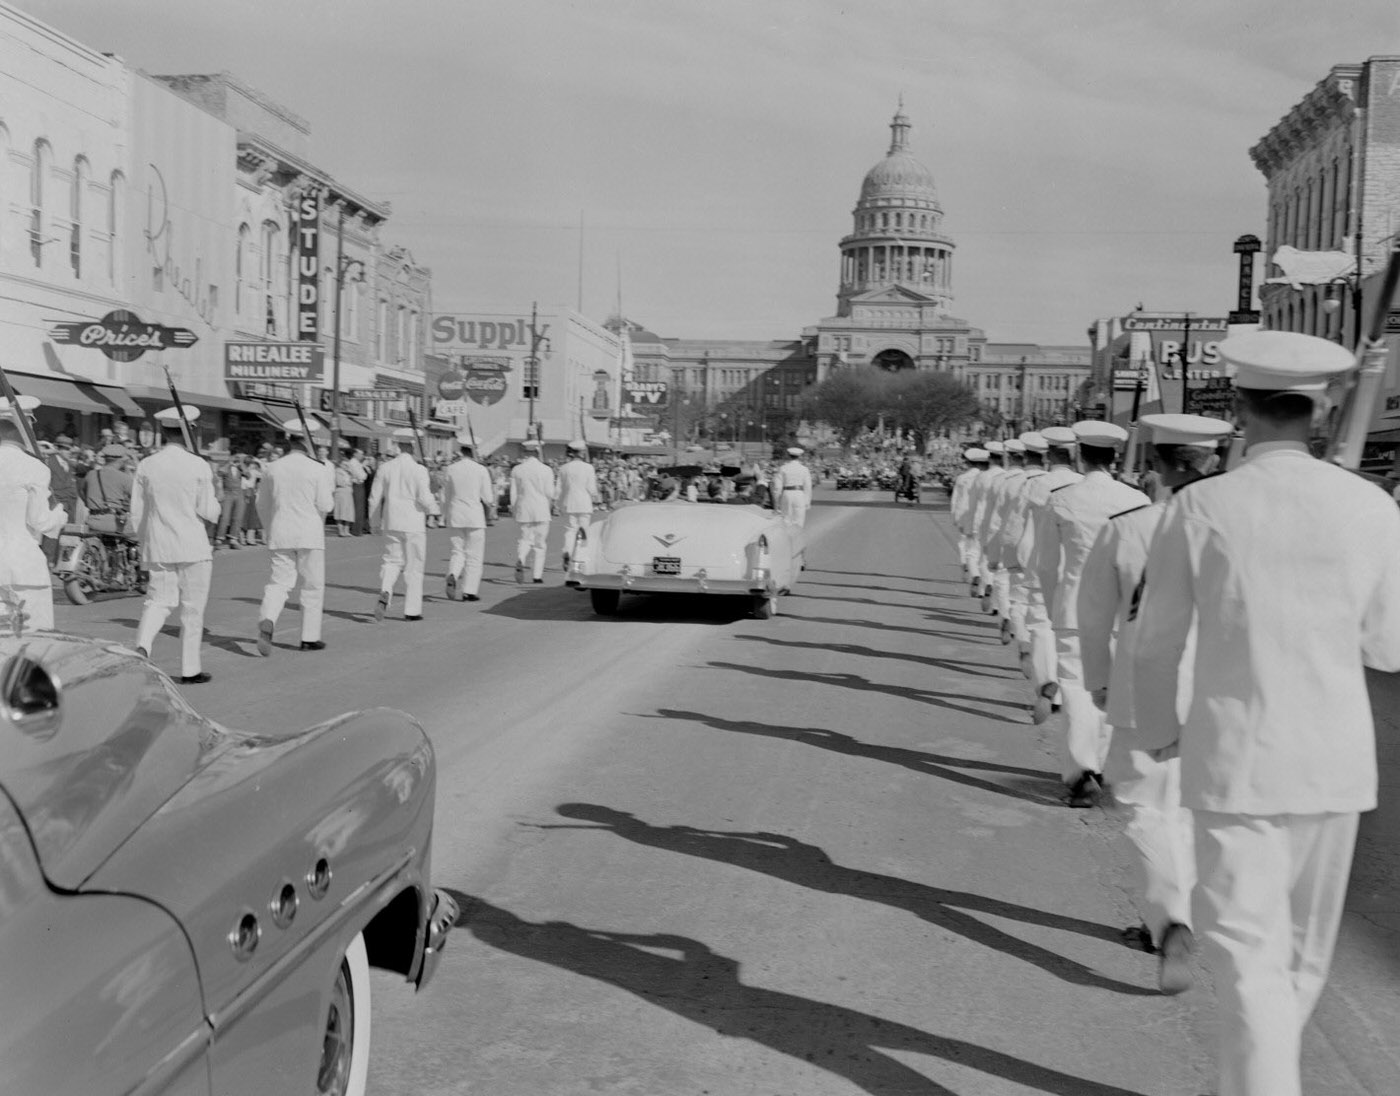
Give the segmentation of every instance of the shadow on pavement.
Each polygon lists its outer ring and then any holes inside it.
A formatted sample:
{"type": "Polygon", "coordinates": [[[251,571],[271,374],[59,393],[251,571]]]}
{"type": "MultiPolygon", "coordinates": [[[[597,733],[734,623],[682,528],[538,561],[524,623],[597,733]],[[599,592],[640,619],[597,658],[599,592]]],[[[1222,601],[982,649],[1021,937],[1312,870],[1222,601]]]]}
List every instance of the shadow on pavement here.
{"type": "Polygon", "coordinates": [[[448,889],[462,910],[456,924],[488,946],[621,988],[652,1004],[732,1038],[749,1040],[845,1078],[873,1096],[957,1096],[953,1091],[882,1051],[906,1051],[936,1057],[1059,1096],[1142,1096],[1129,1090],[1086,1080],[962,1040],[939,1036],[848,1008],[742,983],[739,963],[694,939],[669,933],[639,934],[592,929],[565,922],[530,922],[483,899],[448,889]]]}
{"type": "Polygon", "coordinates": [[[910,913],[949,932],[1028,963],[1064,981],[1132,996],[1160,996],[1157,990],[1110,979],[1076,961],[1016,937],[969,914],[978,913],[1072,933],[1123,947],[1117,928],[962,891],[945,889],[835,864],[822,848],[779,833],[707,830],[684,826],[653,826],[626,812],[595,804],[567,802],[556,807],[557,814],[588,825],[534,824],[537,829],[602,829],[637,844],[735,866],[815,891],[877,903],[910,913]]]}
{"type": "Polygon", "coordinates": [[[795,727],[740,720],[731,720],[696,712],[661,709],[654,715],[641,718],[661,718],[700,723],[720,730],[798,742],[836,753],[899,765],[919,773],[1043,806],[1062,807],[1062,787],[1058,776],[1051,772],[933,753],[907,748],[868,743],[843,733],[815,727],[795,727]],[[1024,782],[1004,783],[979,778],[959,770],[976,770],[1024,778],[1024,782]]]}
{"type": "MultiPolygon", "coordinates": [[[[948,583],[952,580],[906,575],[859,571],[850,571],[833,569],[807,568],[803,574],[826,574],[852,576],[863,578],[871,578],[892,579],[904,581],[932,583],[948,583]]],[[[953,584],[967,586],[967,582],[959,581],[953,584]]]]}
{"type": "Polygon", "coordinates": [[[880,650],[855,644],[839,643],[824,643],[790,640],[762,635],[738,634],[735,639],[798,649],[827,650],[838,654],[904,661],[977,677],[985,677],[1000,680],[1020,680],[1023,675],[1016,669],[963,660],[919,655],[895,651],[880,650]]]}
{"type": "Polygon", "coordinates": [[[877,585],[854,583],[819,582],[804,578],[802,582],[802,587],[818,586],[842,589],[900,593],[922,597],[935,597],[949,599],[961,599],[967,595],[936,591],[923,591],[877,585]]]}
{"type": "Polygon", "coordinates": [[[874,692],[948,709],[984,718],[1007,718],[954,702],[959,701],[1009,708],[1019,713],[1029,712],[1029,705],[1019,700],[1006,700],[966,694],[948,693],[905,686],[878,684],[858,675],[846,673],[818,673],[790,670],[778,670],[732,663],[711,661],[705,665],[711,668],[746,673],[762,677],[829,685],[867,692],[874,692]]]}
{"type": "MultiPolygon", "coordinates": [[[[256,637],[239,637],[212,633],[206,629],[202,640],[207,645],[245,657],[259,657],[255,649],[256,637]]],[[[177,609],[172,612],[171,617],[157,634],[157,638],[167,637],[179,643],[180,629],[177,609]]],[[[131,629],[132,634],[129,645],[134,648],[136,639],[134,634],[139,626],[139,619],[127,618],[111,618],[109,623],[131,629]]]]}
{"type": "Polygon", "coordinates": [[[875,630],[906,633],[924,637],[937,637],[970,644],[993,645],[1001,646],[996,638],[941,631],[929,628],[893,625],[873,620],[849,618],[832,618],[795,613],[789,613],[805,622],[823,623],[867,628],[875,630]]]}
{"type": "Polygon", "coordinates": [[[903,509],[915,514],[947,513],[950,506],[945,502],[922,502],[916,505],[906,502],[896,502],[889,500],[866,500],[843,498],[816,498],[811,504],[813,508],[831,508],[844,507],[889,509],[896,510],[903,509]]]}
{"type": "Polygon", "coordinates": [[[481,614],[526,620],[586,621],[603,624],[630,623],[732,625],[735,621],[747,618],[751,609],[750,598],[688,594],[646,595],[623,595],[617,614],[609,616],[596,616],[586,593],[568,587],[547,585],[540,587],[519,587],[520,592],[482,610],[481,614]]]}

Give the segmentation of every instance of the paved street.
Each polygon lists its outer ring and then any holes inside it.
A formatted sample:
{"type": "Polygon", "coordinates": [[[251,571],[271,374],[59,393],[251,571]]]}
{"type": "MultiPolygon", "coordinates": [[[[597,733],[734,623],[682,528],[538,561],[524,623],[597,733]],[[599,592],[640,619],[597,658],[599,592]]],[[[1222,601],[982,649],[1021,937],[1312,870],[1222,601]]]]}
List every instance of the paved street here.
{"type": "MultiPolygon", "coordinates": [[[[434,881],[458,894],[464,914],[434,983],[418,998],[394,978],[376,975],[371,1092],[508,1096],[848,1096],[854,1094],[1189,1096],[1210,1092],[1210,988],[1167,999],[1156,994],[1156,959],[1123,946],[1118,930],[1136,919],[1124,888],[1126,847],[1110,815],[1061,806],[1049,745],[1059,721],[1034,728],[1015,657],[964,590],[941,491],[915,511],[880,494],[821,491],[809,518],[809,571],[776,620],[758,621],[705,599],[625,600],[618,618],[594,618],[585,597],[562,587],[556,522],[546,587],[516,587],[510,566],[515,526],[505,520],[488,535],[487,581],[475,606],[441,600],[446,534],[430,531],[427,620],[372,622],[379,539],[331,539],[325,653],[299,653],[294,613],[285,618],[274,658],[259,660],[252,644],[267,555],[254,549],[218,555],[208,622],[211,684],[185,690],[199,710],[230,724],[273,730],[303,726],[360,706],[387,705],[411,711],[430,729],[439,759],[434,881]]],[[[1390,808],[1369,817],[1338,961],[1304,1057],[1310,1093],[1345,1096],[1394,1092],[1400,1011],[1394,991],[1400,924],[1400,689],[1378,681],[1390,808]]],[[[138,598],[59,606],[59,627],[132,642],[138,598]]],[[[176,670],[177,641],[162,637],[155,661],[176,670]]]]}

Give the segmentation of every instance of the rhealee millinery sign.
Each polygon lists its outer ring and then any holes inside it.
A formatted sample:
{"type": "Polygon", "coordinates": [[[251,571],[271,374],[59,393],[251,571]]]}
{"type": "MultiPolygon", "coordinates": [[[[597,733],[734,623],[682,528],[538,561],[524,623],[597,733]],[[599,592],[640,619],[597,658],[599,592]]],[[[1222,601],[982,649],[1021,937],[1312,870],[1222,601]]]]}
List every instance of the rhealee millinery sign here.
{"type": "Polygon", "coordinates": [[[324,349],[318,344],[303,342],[279,343],[245,343],[227,342],[225,346],[225,380],[286,383],[322,383],[324,375],[324,349]]]}

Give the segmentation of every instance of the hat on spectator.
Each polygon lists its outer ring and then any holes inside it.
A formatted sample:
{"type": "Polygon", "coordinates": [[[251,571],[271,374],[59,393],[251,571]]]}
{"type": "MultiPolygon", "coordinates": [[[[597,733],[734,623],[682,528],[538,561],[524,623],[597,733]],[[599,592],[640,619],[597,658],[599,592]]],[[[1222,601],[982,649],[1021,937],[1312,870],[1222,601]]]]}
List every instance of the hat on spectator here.
{"type": "Polygon", "coordinates": [[[568,443],[567,448],[569,451],[580,452],[587,452],[588,447],[586,442],[581,440],[575,440],[568,443]]]}
{"type": "Polygon", "coordinates": [[[1232,424],[1224,420],[1200,415],[1163,413],[1143,415],[1138,423],[1151,431],[1151,443],[1159,445],[1192,445],[1213,448],[1219,440],[1233,432],[1232,424]]]}
{"type": "MultiPolygon", "coordinates": [[[[15,398],[20,409],[32,418],[32,412],[42,404],[38,397],[17,394],[15,398]]],[[[13,414],[10,400],[6,397],[0,396],[0,415],[13,414]]]]}
{"type": "Polygon", "coordinates": [[[1228,337],[1219,343],[1219,352],[1227,374],[1233,373],[1233,383],[1238,388],[1305,393],[1321,393],[1331,379],[1355,366],[1354,356],[1341,345],[1317,336],[1281,331],[1254,331],[1228,337]]]}
{"type": "Polygon", "coordinates": [[[1068,427],[1060,426],[1051,426],[1040,432],[1047,445],[1061,448],[1074,446],[1079,440],[1074,431],[1068,427]]]}
{"type": "Polygon", "coordinates": [[[1035,430],[1020,434],[1018,439],[1027,452],[1044,453],[1048,448],[1048,443],[1043,435],[1035,430]]]}
{"type": "Polygon", "coordinates": [[[72,446],[75,444],[73,438],[65,434],[60,434],[55,439],[55,444],[59,446],[72,446]]]}
{"type": "Polygon", "coordinates": [[[529,439],[522,442],[522,449],[532,452],[536,452],[540,450],[540,443],[533,439],[529,439]]]}
{"type": "Polygon", "coordinates": [[[183,417],[186,422],[193,423],[200,417],[200,409],[193,405],[183,405],[182,408],[174,406],[165,408],[155,413],[153,417],[156,421],[167,427],[179,426],[181,421],[181,410],[183,410],[183,417]]]}
{"type": "Polygon", "coordinates": [[[973,447],[964,451],[963,455],[966,460],[974,462],[983,462],[989,460],[989,454],[987,450],[979,447],[973,447]]]}
{"type": "Polygon", "coordinates": [[[806,451],[801,446],[792,446],[787,449],[788,454],[795,457],[800,456],[806,451]]]}
{"type": "Polygon", "coordinates": [[[1127,441],[1128,433],[1123,427],[1101,420],[1084,420],[1072,424],[1071,429],[1080,443],[1084,445],[1105,448],[1117,448],[1127,441]]]}
{"type": "Polygon", "coordinates": [[[1018,439],[1008,439],[1003,443],[1005,453],[1022,454],[1026,451],[1026,447],[1024,443],[1018,439]]]}
{"type": "Polygon", "coordinates": [[[999,440],[992,440],[985,443],[985,448],[988,453],[994,455],[1002,455],[1005,451],[1005,446],[1003,442],[999,440]]]}
{"type": "Polygon", "coordinates": [[[113,443],[104,446],[99,450],[98,455],[106,460],[124,459],[131,456],[130,450],[121,445],[113,443]]]}
{"type": "Polygon", "coordinates": [[[394,430],[392,435],[395,439],[402,440],[416,440],[416,432],[410,427],[399,427],[394,430]]]}

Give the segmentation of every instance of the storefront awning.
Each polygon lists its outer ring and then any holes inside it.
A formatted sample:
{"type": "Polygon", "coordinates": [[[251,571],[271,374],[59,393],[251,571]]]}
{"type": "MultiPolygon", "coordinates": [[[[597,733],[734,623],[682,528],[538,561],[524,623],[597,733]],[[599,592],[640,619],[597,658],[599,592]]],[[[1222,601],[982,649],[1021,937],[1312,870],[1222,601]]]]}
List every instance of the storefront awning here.
{"type": "MultiPolygon", "coordinates": [[[[257,402],[239,399],[228,396],[189,392],[181,392],[183,402],[214,410],[234,411],[252,415],[261,415],[264,406],[257,402]]],[[[129,385],[125,391],[127,395],[136,399],[155,402],[168,407],[172,402],[168,387],[129,385]]]]}
{"type": "Polygon", "coordinates": [[[427,429],[441,433],[455,435],[459,429],[455,423],[437,420],[428,420],[423,424],[427,429]]]}
{"type": "Polygon", "coordinates": [[[382,426],[342,412],[340,416],[341,424],[341,432],[343,436],[367,438],[387,438],[393,436],[393,428],[382,426]]]}
{"type": "Polygon", "coordinates": [[[102,400],[112,405],[117,415],[144,418],[146,412],[135,403],[123,389],[111,386],[94,386],[95,391],[102,400]]]}
{"type": "Polygon", "coordinates": [[[104,415],[114,415],[114,408],[112,404],[103,400],[95,386],[89,382],[55,376],[37,376],[12,372],[9,377],[17,394],[31,396],[41,400],[41,405],[61,408],[66,410],[104,415]]]}

